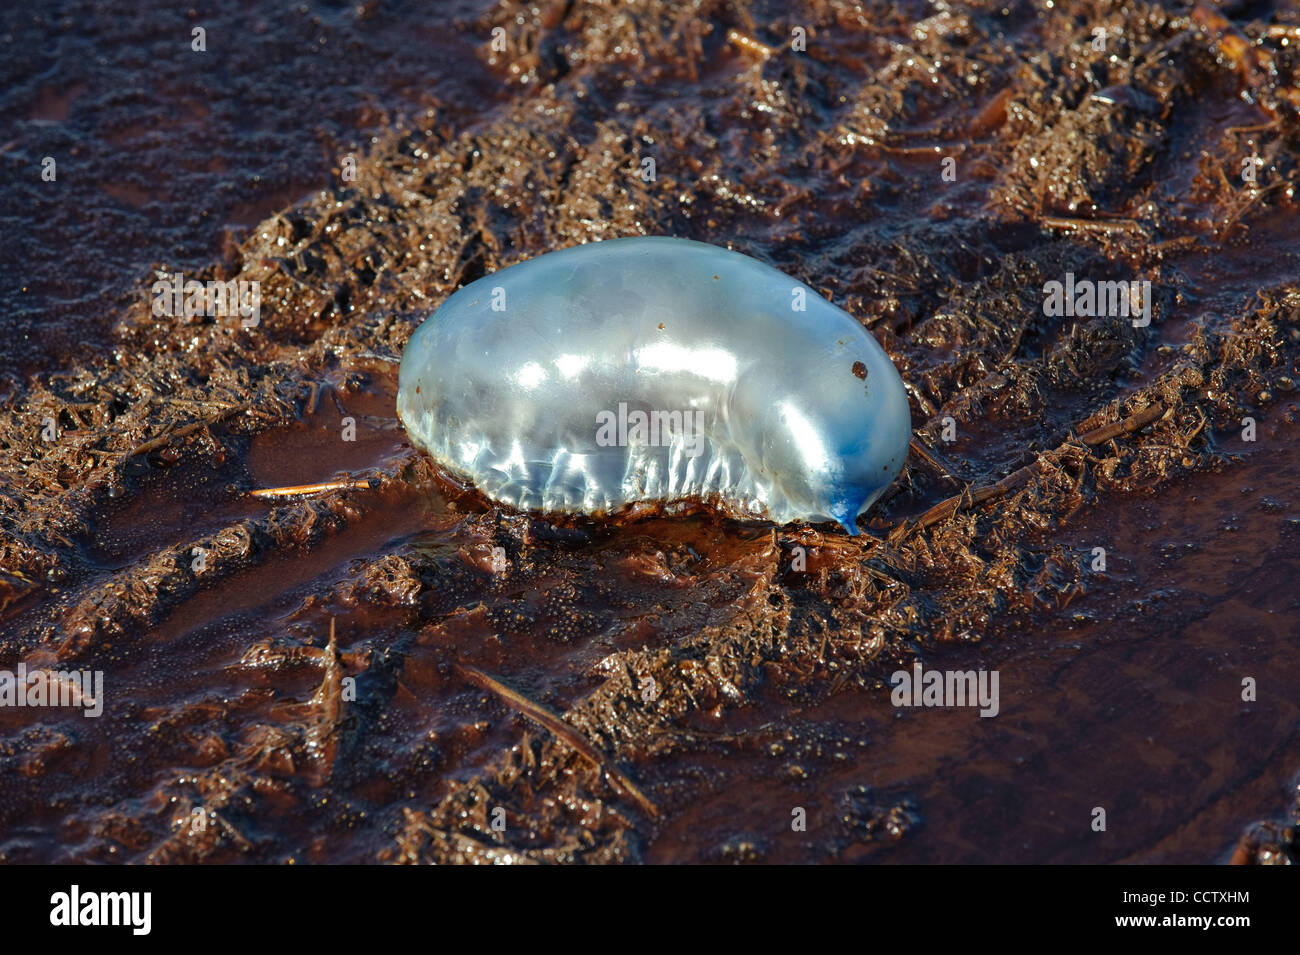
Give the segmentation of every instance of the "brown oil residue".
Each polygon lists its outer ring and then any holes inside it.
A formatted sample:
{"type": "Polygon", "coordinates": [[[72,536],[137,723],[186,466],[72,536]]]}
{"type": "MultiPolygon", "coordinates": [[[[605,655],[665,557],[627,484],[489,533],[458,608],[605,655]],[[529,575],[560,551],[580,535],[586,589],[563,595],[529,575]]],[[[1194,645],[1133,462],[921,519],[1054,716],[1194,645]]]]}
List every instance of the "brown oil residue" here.
{"type": "MultiPolygon", "coordinates": [[[[5,382],[0,431],[0,668],[98,669],[105,677],[105,715],[0,706],[0,859],[7,861],[1031,861],[1268,860],[1294,854],[1295,695],[1296,440],[1300,305],[1292,191],[1298,157],[1283,131],[1294,68],[1255,27],[1125,8],[1122,30],[1168,45],[1157,59],[1122,48],[1093,56],[1067,11],[992,30],[961,3],[919,22],[869,7],[859,28],[820,30],[805,56],[736,5],[705,5],[697,22],[653,0],[625,10],[457,4],[425,19],[371,4],[322,16],[319,37],[354,32],[365,49],[399,49],[398,65],[359,83],[395,116],[357,115],[349,87],[292,71],[267,84],[284,94],[263,118],[291,137],[197,153],[239,98],[224,86],[205,98],[174,79],[152,86],[177,110],[116,113],[95,69],[58,89],[17,83],[0,104],[23,122],[13,145],[25,162],[77,131],[137,163],[140,176],[84,183],[60,167],[71,201],[34,197],[59,248],[58,268],[37,254],[5,328],[16,343],[10,367],[73,372],[5,382]],[[409,446],[395,416],[396,362],[413,327],[458,286],[525,257],[585,241],[643,233],[678,234],[754,253],[858,315],[901,367],[922,448],[853,540],[831,527],[773,527],[701,509],[647,508],[609,518],[512,513],[441,473],[409,446]],[[151,313],[146,251],[172,268],[262,283],[263,316],[256,330],[151,313]],[[1101,280],[1152,280],[1153,324],[1045,315],[1041,289],[1068,271],[1101,280]],[[997,669],[1000,711],[893,707],[890,676],[919,662],[931,669],[997,669]],[[309,163],[250,187],[230,171],[339,125],[380,130],[347,184],[309,163]],[[230,185],[209,216],[176,218],[177,200],[230,185]],[[88,327],[78,304],[112,286],[125,298],[88,327]],[[1258,152],[1264,179],[1251,190],[1223,158],[1258,152]],[[138,237],[124,222],[157,211],[171,226],[138,237]],[[497,25],[521,43],[512,57],[486,44],[497,25]],[[1047,75],[1026,65],[1045,50],[1067,69],[1047,75]],[[177,138],[166,165],[139,144],[177,138]],[[1089,826],[1098,805],[1109,813],[1105,835],[1089,826]],[[311,94],[322,120],[290,106],[311,94]],[[658,178],[634,174],[653,152],[658,178]]],[[[293,33],[278,13],[267,41],[274,52],[293,33]]]]}

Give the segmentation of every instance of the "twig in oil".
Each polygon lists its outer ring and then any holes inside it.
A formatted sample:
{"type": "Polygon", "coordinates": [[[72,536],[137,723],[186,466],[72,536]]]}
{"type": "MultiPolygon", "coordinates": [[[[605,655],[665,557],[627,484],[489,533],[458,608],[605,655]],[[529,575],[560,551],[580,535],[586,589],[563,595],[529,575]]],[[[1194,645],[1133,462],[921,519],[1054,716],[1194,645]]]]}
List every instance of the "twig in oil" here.
{"type": "Polygon", "coordinates": [[[248,492],[249,496],[260,498],[269,498],[306,495],[335,490],[352,489],[369,489],[373,486],[369,480],[353,479],[324,482],[313,484],[257,489],[248,492]]]}
{"type": "Polygon", "coordinates": [[[768,59],[775,53],[774,49],[758,40],[732,28],[727,35],[727,40],[741,50],[764,59],[768,59]]]}
{"type": "MultiPolygon", "coordinates": [[[[967,488],[959,494],[938,503],[916,519],[903,521],[890,533],[889,539],[895,542],[907,536],[914,530],[930,527],[952,516],[960,510],[982,504],[1000,497],[1029,481],[1042,459],[1040,459],[1006,476],[994,484],[975,489],[967,488]]],[[[1162,417],[1166,412],[1164,405],[1158,402],[1122,420],[1093,430],[1079,436],[1078,441],[1089,446],[1101,444],[1121,435],[1134,432],[1162,417]]]]}
{"type": "Polygon", "coordinates": [[[635,784],[615,767],[577,731],[548,710],[475,668],[457,664],[454,669],[465,681],[490,692],[548,730],[592,763],[609,778],[616,788],[620,789],[651,817],[658,817],[658,811],[654,804],[637,788],[635,784]]]}
{"type": "Polygon", "coordinates": [[[1162,403],[1158,402],[1120,421],[1092,430],[1078,437],[1081,442],[1090,446],[1101,444],[1119,435],[1133,432],[1157,420],[1165,414],[1166,410],[1162,403]]]}
{"type": "Polygon", "coordinates": [[[138,445],[129,452],[128,457],[132,457],[151,452],[168,445],[173,439],[185,436],[217,423],[235,414],[248,409],[249,405],[245,404],[239,404],[223,410],[207,418],[164,433],[138,445]]]}
{"type": "Polygon", "coordinates": [[[940,475],[960,487],[963,482],[954,475],[955,467],[936,452],[926,446],[922,441],[915,437],[910,440],[909,445],[912,451],[940,475]]]}
{"type": "Polygon", "coordinates": [[[1114,233],[1118,232],[1135,233],[1143,232],[1141,226],[1133,220],[1129,219],[1097,220],[1052,216],[1043,216],[1040,221],[1053,228],[1114,233]]]}

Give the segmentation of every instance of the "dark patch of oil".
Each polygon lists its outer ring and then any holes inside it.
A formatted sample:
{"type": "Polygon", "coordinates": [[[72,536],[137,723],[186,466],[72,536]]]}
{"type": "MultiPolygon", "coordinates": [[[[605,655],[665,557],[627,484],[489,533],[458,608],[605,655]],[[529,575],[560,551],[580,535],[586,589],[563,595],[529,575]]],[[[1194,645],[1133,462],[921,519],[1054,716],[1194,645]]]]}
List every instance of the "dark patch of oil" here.
{"type": "Polygon", "coordinates": [[[247,465],[254,484],[262,488],[300,485],[327,480],[338,474],[362,474],[367,468],[384,466],[402,453],[405,437],[395,416],[396,380],[388,376],[376,376],[369,386],[342,391],[330,381],[323,383],[315,408],[291,428],[266,432],[253,438],[247,457],[247,465]]]}
{"type": "Polygon", "coordinates": [[[1136,497],[1067,525],[1055,540],[1091,566],[1094,547],[1105,547],[1107,564],[1082,595],[986,636],[988,647],[921,656],[926,669],[999,671],[1000,711],[982,718],[976,708],[895,708],[888,688],[845,692],[800,714],[797,722],[764,723],[740,715],[716,747],[701,739],[690,751],[696,778],[674,801],[674,820],[651,842],[648,861],[673,861],[721,852],[738,814],[764,846],[758,862],[805,862],[820,859],[930,863],[1187,863],[1227,860],[1246,819],[1269,816],[1286,796],[1300,751],[1300,705],[1293,690],[1300,678],[1300,662],[1292,651],[1300,599],[1291,583],[1300,569],[1300,510],[1291,455],[1277,434],[1272,449],[1258,451],[1241,471],[1186,477],[1151,501],[1136,497]],[[865,840],[845,818],[844,796],[860,786],[912,802],[924,824],[898,837],[875,833],[865,840]],[[807,833],[792,832],[791,812],[806,810],[807,833]],[[1106,832],[1092,830],[1097,807],[1106,810],[1106,832]],[[1257,683],[1254,703],[1242,700],[1247,677],[1257,683]]]}
{"type": "MultiPolygon", "coordinates": [[[[103,613],[125,630],[67,651],[69,663],[106,671],[106,716],[92,721],[64,711],[0,710],[0,857],[8,861],[350,861],[474,857],[496,848],[481,792],[524,819],[502,839],[515,852],[660,861],[1192,861],[1222,857],[1247,821],[1275,816],[1296,763],[1291,577],[1299,557],[1286,396],[1257,397],[1256,351],[1294,362],[1295,319],[1271,305],[1297,277],[1293,203],[1279,190],[1254,200],[1217,180],[1201,158],[1262,118],[1208,42],[1169,25],[1160,6],[1125,11],[1127,29],[1170,44],[1162,57],[1091,58],[1069,14],[872,3],[862,17],[811,4],[823,24],[806,58],[753,61],[724,39],[732,26],[776,43],[785,11],[718,4],[693,19],[652,1],[625,15],[575,5],[269,11],[246,54],[276,71],[188,82],[186,58],[165,62],[155,98],[177,107],[165,129],[103,93],[136,59],[44,80],[41,19],[5,27],[25,50],[0,111],[24,115],[5,157],[24,169],[45,149],[90,157],[59,168],[74,203],[18,189],[7,266],[36,209],[59,247],[77,249],[73,276],[37,255],[13,319],[15,368],[50,368],[94,355],[119,307],[83,322],[87,295],[135,286],[147,259],[261,274],[269,291],[263,328],[244,339],[129,312],[120,354],[23,406],[1,449],[42,475],[30,527],[5,496],[4,666],[62,661],[65,621],[94,626],[85,595],[120,588],[124,599],[103,613]],[[672,232],[741,248],[810,283],[863,320],[904,369],[918,429],[957,419],[958,441],[942,447],[961,482],[987,486],[1059,445],[1083,420],[1154,386],[1181,361],[1222,375],[1169,397],[1186,419],[1203,409],[1217,422],[1179,462],[1149,471],[1158,497],[1124,474],[1134,456],[1098,454],[1118,477],[1080,472],[1081,495],[993,506],[921,540],[908,567],[822,530],[752,526],[705,513],[597,520],[513,514],[431,472],[395,426],[392,371],[357,373],[374,349],[396,354],[411,326],[457,284],[549,247],[641,231],[672,232]],[[120,495],[90,497],[65,545],[59,492],[85,469],[79,452],[30,446],[29,424],[100,384],[121,403],[80,448],[125,448],[160,425],[129,416],[138,378],[164,393],[206,399],[210,381],[260,401],[264,418],[121,465],[120,495]],[[1039,288],[1068,270],[1104,279],[1157,274],[1163,298],[1152,329],[1045,317],[1039,288]],[[919,658],[927,668],[1000,670],[1001,713],[893,709],[884,677],[919,658]],[[503,699],[458,677],[468,666],[565,717],[647,792],[661,813],[653,822],[503,699]],[[357,91],[433,126],[378,139],[369,181],[282,209],[321,182],[348,130],[382,124],[357,91]],[[253,525],[252,543],[191,589],[172,548],[253,525]],[[378,486],[268,502],[246,496],[251,488],[327,481],[344,474],[378,486]],[[536,41],[487,69],[482,42],[496,16],[536,41]],[[648,148],[676,158],[655,189],[627,173],[648,148]],[[645,672],[679,681],[667,716],[647,705],[645,672]],[[861,612],[883,591],[911,593],[911,619],[861,612]],[[1264,421],[1258,450],[1232,442],[1243,401],[1264,421]],[[947,150],[960,157],[958,181],[938,188],[937,165],[947,150]],[[1107,573],[1079,577],[1095,546],[1107,547],[1107,573]],[[953,75],[930,70],[912,46],[947,56],[953,75]],[[1282,328],[1247,327],[1257,297],[1282,328]],[[246,242],[219,243],[220,228],[258,224],[246,242]],[[43,560],[72,575],[20,579],[43,560]],[[301,145],[319,131],[327,144],[304,166],[301,145]],[[195,807],[218,824],[198,835],[187,824],[195,807]],[[1259,700],[1241,702],[1242,677],[1257,676],[1259,700]],[[1091,831],[1093,808],[1107,809],[1107,833],[1091,831]],[[1026,67],[1052,47],[1054,72],[1026,67]],[[421,848],[431,831],[454,839],[421,848]]],[[[871,519],[881,534],[954,492],[953,482],[915,467],[871,519]]],[[[172,16],[138,35],[185,44],[190,21],[172,16]]],[[[1270,137],[1271,175],[1295,174],[1288,146],[1270,137]]]]}
{"type": "Polygon", "coordinates": [[[6,131],[0,151],[8,185],[0,197],[0,310],[5,314],[6,346],[0,354],[0,378],[59,368],[107,349],[115,320],[153,264],[191,274],[229,251],[233,239],[274,212],[333,181],[343,157],[358,150],[359,133],[380,127],[385,109],[412,114],[432,109],[447,127],[498,99],[501,89],[476,56],[475,21],[490,4],[458,0],[429,7],[391,3],[258,5],[252,10],[143,10],[124,3],[102,17],[54,7],[37,11],[8,5],[0,16],[0,124],[6,131]],[[193,29],[206,29],[207,52],[193,51],[193,29]],[[41,178],[47,156],[55,161],[53,182],[41,178]]]}

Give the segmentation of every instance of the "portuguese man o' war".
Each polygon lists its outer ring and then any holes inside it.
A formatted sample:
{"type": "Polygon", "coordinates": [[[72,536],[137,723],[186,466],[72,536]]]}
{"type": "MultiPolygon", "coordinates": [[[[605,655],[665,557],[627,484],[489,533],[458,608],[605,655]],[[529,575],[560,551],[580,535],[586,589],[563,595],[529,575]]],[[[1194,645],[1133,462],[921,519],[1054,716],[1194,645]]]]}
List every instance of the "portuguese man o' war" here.
{"type": "Polygon", "coordinates": [[[453,477],[471,483],[492,499],[522,510],[603,515],[644,503],[701,500],[735,515],[782,523],[835,521],[855,535],[855,522],[899,475],[910,443],[910,415],[902,380],[886,353],[858,322],[802,283],[748,256],[691,240],[650,237],[608,240],[540,255],[481,278],[452,294],[413,334],[401,359],[397,408],[412,442],[453,477]]]}

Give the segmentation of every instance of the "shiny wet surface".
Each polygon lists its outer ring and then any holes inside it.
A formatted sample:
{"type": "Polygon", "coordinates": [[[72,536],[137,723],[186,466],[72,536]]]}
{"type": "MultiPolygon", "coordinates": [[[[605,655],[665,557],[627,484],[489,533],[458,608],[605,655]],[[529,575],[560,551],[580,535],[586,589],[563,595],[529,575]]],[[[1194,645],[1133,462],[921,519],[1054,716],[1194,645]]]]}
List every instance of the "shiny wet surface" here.
{"type": "MultiPolygon", "coordinates": [[[[77,284],[65,309],[37,282],[38,299],[10,314],[24,335],[48,318],[50,336],[10,355],[9,414],[0,422],[0,666],[101,669],[105,715],[0,706],[0,858],[10,861],[1227,861],[1247,830],[1262,820],[1281,829],[1295,813],[1298,410],[1295,208],[1284,188],[1296,175],[1277,102],[1295,72],[1277,37],[1259,41],[1278,66],[1246,102],[1247,73],[1188,17],[1125,13],[1127,33],[1167,45],[1103,64],[1064,53],[1081,45],[1060,15],[874,4],[863,28],[852,13],[817,3],[809,59],[758,60],[726,39],[728,30],[784,35],[781,10],[759,10],[748,24],[721,7],[682,21],[653,3],[626,21],[592,9],[497,12],[524,17],[529,55],[492,64],[486,42],[497,13],[463,14],[468,55],[415,57],[425,33],[412,32],[403,62],[429,67],[440,101],[431,120],[400,92],[426,80],[356,81],[396,112],[415,117],[405,129],[378,122],[363,188],[290,174],[224,253],[216,230],[143,208],[172,225],[123,235],[112,203],[78,191],[79,214],[59,203],[51,236],[30,255],[33,276],[58,275],[55,250],[70,248],[77,284]],[[912,457],[902,479],[851,543],[835,530],[730,522],[706,511],[610,522],[514,514],[434,475],[394,419],[393,360],[415,324],[457,286],[510,263],[570,243],[645,232],[678,234],[738,248],[795,275],[865,322],[911,385],[913,422],[957,480],[912,457]],[[264,282],[264,324],[257,335],[146,314],[154,259],[264,282]],[[1101,278],[1151,276],[1159,294],[1154,326],[1042,314],[1041,285],[1068,270],[1101,278]],[[894,708],[889,675],[919,661],[928,669],[997,669],[1001,710],[894,708]],[[917,529],[906,524],[964,487],[990,486],[1034,463],[1042,476],[948,519],[917,529]],[[1267,157],[1267,195],[1227,191],[1205,159],[1251,146],[1267,157]],[[1150,407],[1169,410],[1134,433],[1080,451],[1069,438],[1150,407]],[[276,499],[249,491],[349,478],[373,486],[276,499]],[[971,88],[912,69],[908,49],[949,57],[947,69],[971,88]],[[939,193],[934,143],[957,149],[962,177],[939,193]],[[137,303],[75,318],[109,284],[137,303]],[[967,81],[959,48],[969,40],[992,66],[967,81]],[[654,144],[660,180],[623,175],[654,144]],[[1060,64],[1045,75],[1025,65],[1046,45],[1060,64]],[[133,454],[143,444],[183,425],[200,426],[133,454]],[[537,712],[559,713],[568,729],[543,728],[537,712]],[[1254,442],[1241,441],[1241,417],[1257,418],[1254,442]],[[956,442],[941,440],[943,417],[958,423],[956,442]],[[48,414],[61,438],[35,438],[48,414]],[[1092,570],[1093,547],[1105,547],[1105,572],[1092,570]]],[[[39,69],[5,101],[10,111],[38,110],[62,135],[94,136],[63,88],[39,101],[39,69]]],[[[298,144],[315,130],[364,126],[347,86],[320,119],[260,118],[298,144]]],[[[395,43],[412,24],[435,29],[414,9],[367,8],[395,43]]],[[[237,140],[249,163],[272,169],[285,144],[237,140]]],[[[172,163],[127,149],[166,186],[189,188],[172,163]]],[[[1257,8],[1236,24],[1256,38],[1286,11],[1257,8]]],[[[311,89],[309,78],[267,80],[272,88],[311,89]]]]}

